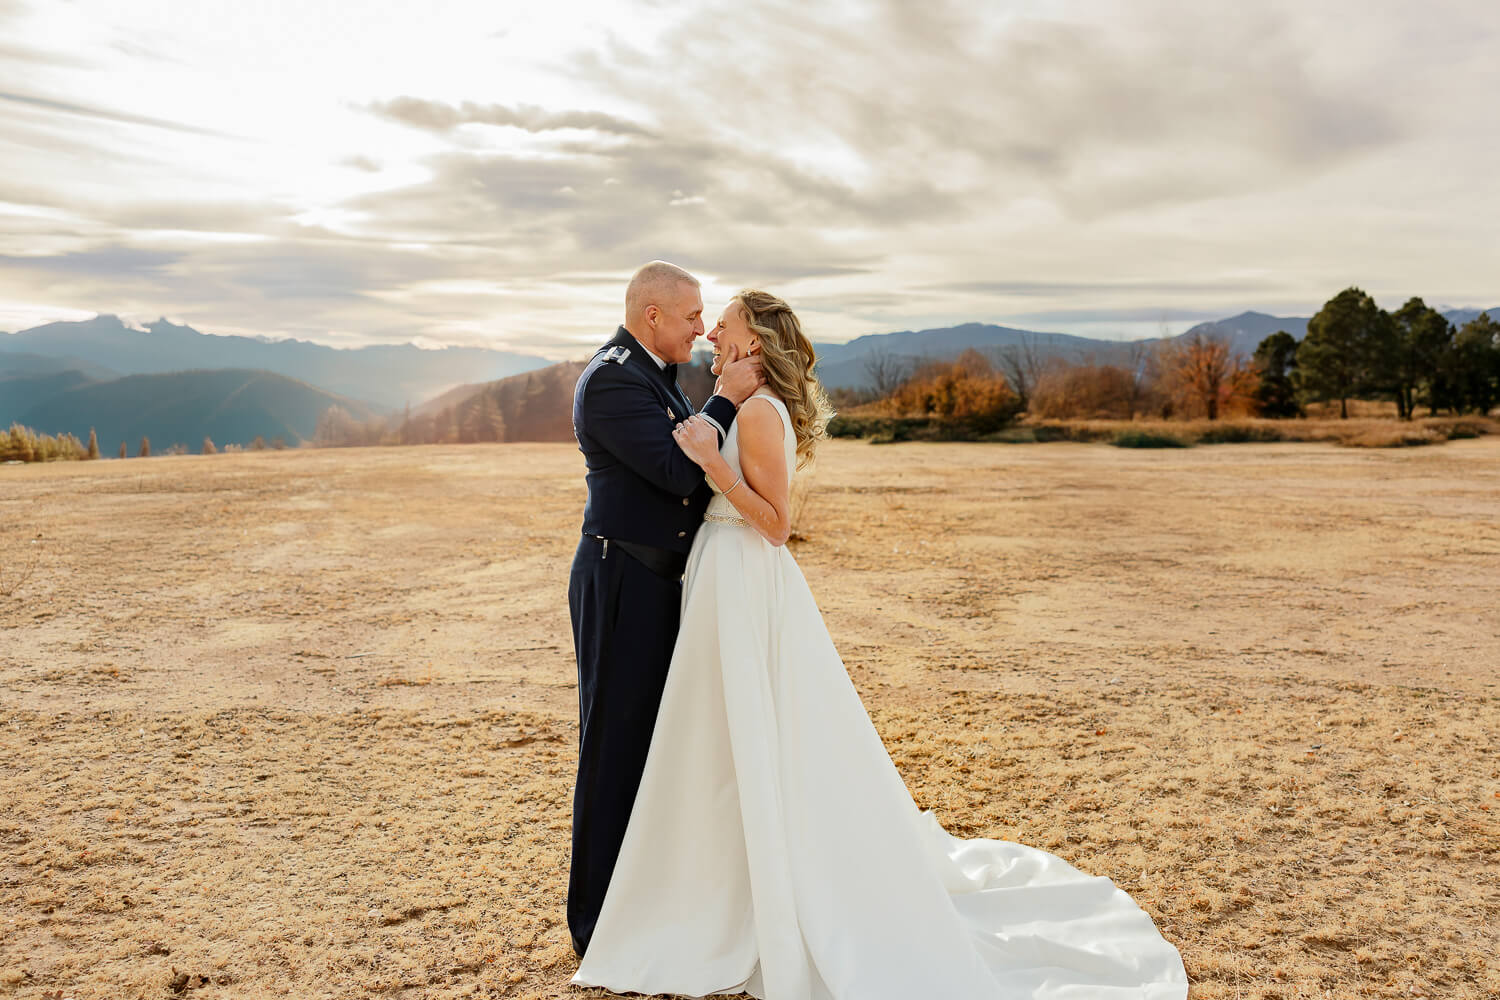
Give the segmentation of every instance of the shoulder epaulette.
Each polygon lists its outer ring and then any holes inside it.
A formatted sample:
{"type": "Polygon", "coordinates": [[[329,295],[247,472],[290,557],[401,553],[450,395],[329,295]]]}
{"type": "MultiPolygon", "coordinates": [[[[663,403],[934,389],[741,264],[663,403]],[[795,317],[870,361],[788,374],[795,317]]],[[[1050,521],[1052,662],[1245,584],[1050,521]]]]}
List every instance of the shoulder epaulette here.
{"type": "Polygon", "coordinates": [[[609,347],[605,352],[604,357],[605,362],[610,362],[618,364],[622,364],[627,360],[630,355],[630,350],[622,346],[609,347]]]}

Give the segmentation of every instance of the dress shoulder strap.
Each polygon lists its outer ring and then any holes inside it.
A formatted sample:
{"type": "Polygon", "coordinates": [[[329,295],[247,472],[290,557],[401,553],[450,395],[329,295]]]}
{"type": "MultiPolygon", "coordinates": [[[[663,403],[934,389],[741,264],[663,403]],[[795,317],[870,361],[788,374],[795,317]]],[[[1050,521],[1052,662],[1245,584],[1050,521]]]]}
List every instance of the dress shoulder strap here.
{"type": "Polygon", "coordinates": [[[789,476],[793,475],[796,465],[796,439],[788,408],[784,401],[772,393],[763,389],[753,394],[746,400],[747,405],[750,400],[761,399],[768,401],[778,412],[781,418],[784,432],[783,442],[785,450],[789,476]]]}
{"type": "Polygon", "coordinates": [[[789,411],[785,403],[779,397],[768,391],[761,389],[750,396],[745,402],[756,399],[768,401],[774,406],[781,416],[784,425],[790,434],[791,427],[789,411]]]}

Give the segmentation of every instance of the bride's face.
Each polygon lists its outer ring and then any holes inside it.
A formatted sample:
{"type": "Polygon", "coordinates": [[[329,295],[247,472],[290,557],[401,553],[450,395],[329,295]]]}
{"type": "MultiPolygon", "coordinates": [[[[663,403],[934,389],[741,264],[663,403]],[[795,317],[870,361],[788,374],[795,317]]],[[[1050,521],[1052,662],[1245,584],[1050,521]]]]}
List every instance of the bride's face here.
{"type": "Polygon", "coordinates": [[[731,300],[722,313],[716,325],[707,333],[707,338],[713,345],[713,355],[712,372],[716,375],[720,374],[726,364],[758,352],[760,348],[759,337],[749,328],[743,305],[737,300],[731,300]]]}

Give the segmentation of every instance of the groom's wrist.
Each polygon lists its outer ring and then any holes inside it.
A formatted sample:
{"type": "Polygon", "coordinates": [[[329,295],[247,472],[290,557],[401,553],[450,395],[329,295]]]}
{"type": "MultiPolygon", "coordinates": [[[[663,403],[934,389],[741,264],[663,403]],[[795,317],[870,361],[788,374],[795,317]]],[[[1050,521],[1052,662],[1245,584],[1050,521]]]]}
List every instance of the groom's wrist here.
{"type": "MultiPolygon", "coordinates": [[[[721,439],[726,435],[726,429],[708,412],[707,403],[704,409],[699,415],[716,430],[721,439]]],[[[712,402],[713,397],[708,401],[712,402]]]]}
{"type": "Polygon", "coordinates": [[[735,420],[737,409],[731,400],[727,397],[716,393],[706,401],[699,414],[716,429],[720,437],[721,442],[726,435],[728,426],[735,420]]]}

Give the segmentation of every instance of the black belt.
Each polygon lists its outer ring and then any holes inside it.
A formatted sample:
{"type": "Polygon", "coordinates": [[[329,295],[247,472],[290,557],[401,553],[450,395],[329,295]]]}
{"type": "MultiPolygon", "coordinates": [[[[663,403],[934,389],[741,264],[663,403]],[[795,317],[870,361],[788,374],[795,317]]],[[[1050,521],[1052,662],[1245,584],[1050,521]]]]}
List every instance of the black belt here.
{"type": "Polygon", "coordinates": [[[688,555],[669,550],[632,542],[595,535],[588,535],[603,543],[604,558],[608,558],[610,547],[616,547],[636,560],[654,573],[668,579],[678,580],[684,575],[688,555]]]}

